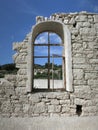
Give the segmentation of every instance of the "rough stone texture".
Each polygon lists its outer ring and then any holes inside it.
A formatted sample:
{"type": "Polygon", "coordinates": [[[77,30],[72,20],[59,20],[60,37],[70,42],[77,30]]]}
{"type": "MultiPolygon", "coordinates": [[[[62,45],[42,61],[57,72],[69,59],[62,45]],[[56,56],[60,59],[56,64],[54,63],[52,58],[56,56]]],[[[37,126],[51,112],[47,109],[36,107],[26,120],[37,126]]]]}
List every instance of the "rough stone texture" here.
{"type": "Polygon", "coordinates": [[[58,130],[97,130],[98,128],[98,116],[92,117],[60,117],[60,118],[56,116],[57,117],[44,117],[46,118],[41,117],[27,118],[29,117],[23,118],[13,118],[15,117],[9,118],[0,118],[0,130],[55,130],[53,129],[58,130]]]}
{"type": "Polygon", "coordinates": [[[28,78],[27,73],[27,60],[28,53],[27,49],[28,47],[29,41],[28,41],[30,34],[26,36],[25,40],[22,42],[17,43],[17,42],[13,44],[13,49],[17,51],[17,52],[13,57],[16,64],[16,67],[19,68],[17,75],[7,75],[6,74],[5,79],[0,79],[0,116],[3,117],[11,117],[15,116],[18,117],[22,117],[49,116],[54,116],[52,115],[61,116],[73,116],[77,115],[77,106],[81,106],[81,116],[98,115],[98,14],[94,14],[83,12],[79,13],[62,14],[53,14],[50,18],[38,17],[37,18],[37,23],[44,21],[51,20],[57,20],[64,23],[68,28],[69,29],[71,34],[72,50],[72,57],[73,83],[74,91],[73,93],[65,92],[50,92],[26,93],[26,83],[28,78]]]}

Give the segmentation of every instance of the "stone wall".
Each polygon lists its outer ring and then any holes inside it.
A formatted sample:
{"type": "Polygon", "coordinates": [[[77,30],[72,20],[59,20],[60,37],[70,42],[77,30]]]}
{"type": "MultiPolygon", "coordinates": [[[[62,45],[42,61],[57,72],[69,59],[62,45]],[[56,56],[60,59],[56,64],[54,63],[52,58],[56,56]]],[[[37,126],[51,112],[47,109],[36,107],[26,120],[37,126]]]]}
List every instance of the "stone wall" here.
{"type": "Polygon", "coordinates": [[[13,48],[13,49],[17,51],[17,52],[13,57],[16,64],[16,67],[19,68],[17,75],[11,76],[12,75],[7,75],[6,74],[5,79],[0,79],[0,116],[9,116],[7,117],[15,116],[19,116],[21,117],[28,116],[32,117],[37,116],[71,116],[76,115],[80,116],[98,115],[98,14],[94,14],[83,12],[79,13],[73,13],[67,14],[63,13],[57,14],[53,14],[50,18],[38,17],[37,18],[37,23],[40,22],[50,20],[54,20],[62,22],[67,26],[71,33],[72,55],[72,62],[73,78],[73,82],[74,92],[70,93],[71,92],[42,92],[30,93],[26,93],[26,83],[28,78],[27,73],[27,66],[28,46],[29,38],[31,34],[27,35],[24,41],[19,43],[14,43],[13,48]]]}

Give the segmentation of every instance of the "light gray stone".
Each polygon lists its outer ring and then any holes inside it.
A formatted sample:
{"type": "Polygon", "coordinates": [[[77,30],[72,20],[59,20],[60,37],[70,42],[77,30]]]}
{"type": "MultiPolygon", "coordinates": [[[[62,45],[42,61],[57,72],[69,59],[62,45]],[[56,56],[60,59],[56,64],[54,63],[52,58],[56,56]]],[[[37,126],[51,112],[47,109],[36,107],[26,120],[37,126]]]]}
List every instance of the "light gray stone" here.
{"type": "Polygon", "coordinates": [[[34,115],[35,114],[46,113],[46,107],[44,102],[39,102],[41,103],[37,103],[33,108],[34,115]]]}
{"type": "Polygon", "coordinates": [[[73,69],[74,77],[74,79],[83,79],[84,74],[83,69],[73,69]]]}
{"type": "Polygon", "coordinates": [[[80,15],[76,17],[75,20],[77,21],[84,22],[82,21],[87,21],[87,15],[80,15]]]}
{"type": "Polygon", "coordinates": [[[98,15],[94,15],[94,22],[96,23],[97,22],[98,24],[98,15]]]}
{"type": "Polygon", "coordinates": [[[49,105],[48,108],[48,112],[50,113],[54,112],[52,113],[57,113],[61,111],[61,106],[59,105],[49,105]]]}
{"type": "Polygon", "coordinates": [[[59,105],[59,100],[55,99],[53,99],[52,101],[51,99],[51,104],[54,105],[59,105]]]}

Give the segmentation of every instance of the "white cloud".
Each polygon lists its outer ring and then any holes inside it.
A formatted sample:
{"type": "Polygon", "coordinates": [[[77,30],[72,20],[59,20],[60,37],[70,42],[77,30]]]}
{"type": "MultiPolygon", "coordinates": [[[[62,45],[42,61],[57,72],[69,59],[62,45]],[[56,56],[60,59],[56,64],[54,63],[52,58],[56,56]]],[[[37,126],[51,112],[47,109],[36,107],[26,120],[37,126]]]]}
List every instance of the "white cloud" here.
{"type": "Polygon", "coordinates": [[[47,39],[43,36],[42,36],[37,39],[35,41],[36,45],[38,43],[47,43],[47,39]]]}
{"type": "Polygon", "coordinates": [[[48,33],[46,32],[39,34],[35,41],[36,45],[38,43],[48,43],[48,39],[47,41],[48,37],[48,33]]]}
{"type": "MultiPolygon", "coordinates": [[[[48,33],[46,32],[39,34],[35,41],[35,43],[48,43],[48,33]]],[[[62,43],[62,40],[61,39],[58,35],[54,33],[50,33],[49,36],[50,34],[50,42],[53,43],[62,43]]]]}

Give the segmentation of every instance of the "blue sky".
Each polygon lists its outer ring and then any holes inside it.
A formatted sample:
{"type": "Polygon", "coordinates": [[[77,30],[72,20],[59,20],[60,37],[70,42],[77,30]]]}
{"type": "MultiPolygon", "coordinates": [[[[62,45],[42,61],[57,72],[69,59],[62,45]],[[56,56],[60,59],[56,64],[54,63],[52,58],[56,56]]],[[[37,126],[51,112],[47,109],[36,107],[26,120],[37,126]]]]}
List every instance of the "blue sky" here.
{"type": "Polygon", "coordinates": [[[12,43],[17,41],[19,42],[23,40],[25,38],[26,34],[30,32],[32,25],[36,24],[35,23],[36,16],[40,15],[43,16],[49,17],[51,14],[59,12],[66,12],[64,13],[72,12],[76,12],[85,11],[98,13],[98,0],[0,0],[0,65],[4,64],[11,63],[13,62],[12,55],[16,52],[12,51],[12,43]]]}

